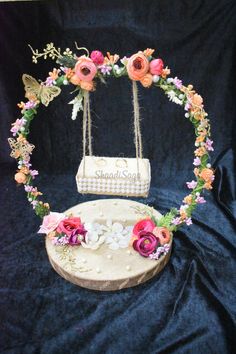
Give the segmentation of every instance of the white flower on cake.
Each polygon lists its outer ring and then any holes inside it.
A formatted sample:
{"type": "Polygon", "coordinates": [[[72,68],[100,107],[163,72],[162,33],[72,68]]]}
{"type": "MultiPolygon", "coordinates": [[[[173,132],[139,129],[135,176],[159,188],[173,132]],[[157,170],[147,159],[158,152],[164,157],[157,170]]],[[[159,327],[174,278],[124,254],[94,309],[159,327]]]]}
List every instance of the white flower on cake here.
{"type": "Polygon", "coordinates": [[[85,242],[81,242],[81,245],[85,248],[89,248],[93,250],[95,250],[99,248],[104,242],[105,241],[105,237],[106,236],[102,235],[104,231],[104,225],[103,225],[96,223],[85,223],[84,226],[87,231],[86,235],[85,236],[85,242]]]}
{"type": "Polygon", "coordinates": [[[105,237],[105,241],[108,245],[108,247],[112,250],[116,250],[120,248],[128,248],[131,237],[131,231],[133,227],[131,226],[124,227],[123,225],[117,222],[116,222],[112,224],[112,221],[108,220],[105,227],[105,231],[104,235],[105,237]]]}

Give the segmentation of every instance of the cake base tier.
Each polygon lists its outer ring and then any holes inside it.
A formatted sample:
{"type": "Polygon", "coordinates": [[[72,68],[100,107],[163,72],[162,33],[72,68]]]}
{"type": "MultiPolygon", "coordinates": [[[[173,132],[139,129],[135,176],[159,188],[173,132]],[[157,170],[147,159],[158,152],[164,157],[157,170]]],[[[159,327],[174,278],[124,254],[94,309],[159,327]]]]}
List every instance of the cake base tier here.
{"type": "MultiPolygon", "coordinates": [[[[162,256],[159,260],[154,260],[141,256],[132,247],[122,248],[115,250],[110,249],[106,243],[102,244],[98,250],[93,250],[85,248],[81,246],[57,246],[53,245],[50,239],[46,236],[46,248],[51,265],[57,273],[70,282],[85,288],[103,291],[113,291],[138,285],[150,279],[160,272],[168,262],[171,253],[171,249],[167,254],[162,256]]],[[[79,216],[83,222],[95,222],[106,225],[107,220],[120,223],[124,226],[132,226],[139,220],[145,217],[145,210],[150,208],[145,205],[131,200],[119,199],[102,199],[79,204],[67,210],[64,214],[68,215],[79,216]]],[[[157,211],[151,208],[155,218],[160,218],[161,214],[157,211]]]]}

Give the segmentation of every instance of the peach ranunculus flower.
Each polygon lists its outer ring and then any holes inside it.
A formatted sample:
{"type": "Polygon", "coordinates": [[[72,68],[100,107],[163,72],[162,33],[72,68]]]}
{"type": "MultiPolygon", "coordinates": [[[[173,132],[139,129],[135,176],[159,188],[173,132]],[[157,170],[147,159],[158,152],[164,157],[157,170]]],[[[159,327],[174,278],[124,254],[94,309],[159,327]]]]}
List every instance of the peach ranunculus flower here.
{"type": "Polygon", "coordinates": [[[212,170],[213,169],[207,168],[202,168],[204,169],[200,172],[199,176],[206,182],[212,182],[214,178],[214,174],[212,170]]]}
{"type": "Polygon", "coordinates": [[[25,184],[27,180],[27,176],[22,172],[17,172],[14,177],[17,183],[21,183],[25,184]]]}
{"type": "Polygon", "coordinates": [[[79,84],[81,88],[87,91],[93,91],[95,89],[94,84],[94,82],[92,81],[86,82],[88,81],[80,81],[80,84],[79,84]]]}
{"type": "Polygon", "coordinates": [[[171,239],[171,235],[169,230],[165,227],[155,227],[153,231],[152,232],[158,239],[159,237],[160,244],[163,245],[167,243],[169,243],[170,239],[171,239]]]}
{"type": "Polygon", "coordinates": [[[149,69],[149,62],[145,55],[141,52],[138,52],[130,57],[128,60],[127,67],[127,71],[128,75],[131,80],[138,81],[142,79],[147,73],[149,69]]]}
{"type": "Polygon", "coordinates": [[[41,225],[39,230],[38,233],[48,234],[56,229],[61,221],[67,217],[62,213],[54,212],[49,212],[51,213],[45,216],[44,216],[42,225],[41,225]]]}
{"type": "Polygon", "coordinates": [[[84,56],[80,56],[82,57],[79,57],[77,62],[75,66],[75,73],[80,80],[83,81],[88,81],[86,82],[92,81],[95,76],[97,72],[97,69],[91,58],[84,56]]]}
{"type": "Polygon", "coordinates": [[[152,84],[152,75],[149,73],[147,73],[140,81],[141,84],[146,88],[150,87],[152,84]]]}

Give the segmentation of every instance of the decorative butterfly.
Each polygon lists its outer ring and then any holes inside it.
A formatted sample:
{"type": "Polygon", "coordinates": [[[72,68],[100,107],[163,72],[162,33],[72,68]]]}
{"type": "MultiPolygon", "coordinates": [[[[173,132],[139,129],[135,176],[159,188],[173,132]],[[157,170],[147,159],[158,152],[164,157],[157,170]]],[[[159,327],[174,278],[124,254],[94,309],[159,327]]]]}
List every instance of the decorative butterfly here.
{"type": "Polygon", "coordinates": [[[10,156],[16,159],[20,157],[21,157],[25,160],[29,160],[29,156],[32,152],[35,147],[35,146],[31,144],[26,140],[21,141],[17,141],[13,138],[8,138],[8,142],[12,150],[10,156]]]}
{"type": "Polygon", "coordinates": [[[25,88],[26,93],[26,97],[32,96],[36,96],[41,101],[43,105],[48,106],[49,103],[56,97],[60,94],[61,90],[59,87],[55,86],[46,86],[39,83],[36,79],[31,76],[27,74],[23,74],[22,78],[25,88]]]}

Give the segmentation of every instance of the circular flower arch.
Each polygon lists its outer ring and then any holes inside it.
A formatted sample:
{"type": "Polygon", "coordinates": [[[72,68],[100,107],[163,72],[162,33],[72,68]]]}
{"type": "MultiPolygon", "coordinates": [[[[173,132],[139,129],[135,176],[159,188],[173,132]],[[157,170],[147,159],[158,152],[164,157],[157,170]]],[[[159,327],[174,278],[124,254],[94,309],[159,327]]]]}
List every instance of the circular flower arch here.
{"type": "MultiPolygon", "coordinates": [[[[40,83],[29,75],[23,75],[27,101],[18,103],[22,116],[12,124],[11,131],[13,138],[7,139],[12,149],[11,156],[17,160],[18,168],[14,178],[18,184],[23,184],[29,201],[37,215],[42,218],[47,217],[50,224],[50,214],[58,214],[50,212],[50,207],[48,203],[41,200],[42,194],[33,183],[39,172],[31,167],[30,159],[34,146],[28,142],[27,138],[29,134],[31,122],[36,115],[40,104],[47,106],[54,98],[60,94],[62,86],[71,84],[75,86],[76,97],[70,102],[73,106],[72,119],[76,118],[78,112],[82,110],[84,97],[87,92],[95,90],[97,79],[103,83],[111,76],[118,78],[127,75],[131,80],[140,82],[143,87],[148,88],[152,86],[161,88],[171,101],[183,107],[185,111],[185,116],[193,125],[196,137],[193,163],[195,179],[185,184],[190,191],[184,199],[179,209],[173,208],[160,219],[155,221],[157,226],[171,232],[175,231],[183,224],[192,225],[191,215],[196,206],[206,202],[201,193],[204,189],[211,190],[214,177],[214,173],[209,162],[209,152],[213,150],[213,142],[210,138],[210,124],[207,113],[205,112],[202,97],[194,90],[192,85],[184,86],[181,80],[176,77],[170,77],[170,69],[165,67],[162,59],[154,57],[154,50],[149,48],[134,54],[130,58],[125,57],[121,59],[117,54],[112,55],[108,52],[105,57],[100,50],[94,50],[90,55],[86,48],[78,48],[76,43],[77,50],[83,50],[87,53],[78,57],[68,48],[64,51],[50,43],[40,52],[30,47],[33,54],[32,59],[35,64],[41,56],[43,59],[52,58],[59,65],[51,71],[45,81],[40,83]]],[[[56,219],[58,223],[62,217],[58,215],[56,219]]],[[[46,232],[41,226],[41,232],[46,232]]],[[[56,217],[52,218],[52,225],[56,217]]]]}

